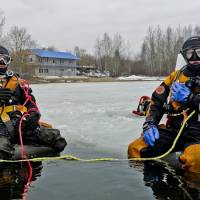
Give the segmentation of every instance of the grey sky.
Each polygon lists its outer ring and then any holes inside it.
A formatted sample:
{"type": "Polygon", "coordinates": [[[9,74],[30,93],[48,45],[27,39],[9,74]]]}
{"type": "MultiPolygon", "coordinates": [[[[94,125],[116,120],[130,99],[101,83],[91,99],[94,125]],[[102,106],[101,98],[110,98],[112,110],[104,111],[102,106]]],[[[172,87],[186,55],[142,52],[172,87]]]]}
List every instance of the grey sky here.
{"type": "Polygon", "coordinates": [[[200,0],[118,0],[51,0],[0,0],[2,9],[6,17],[6,21],[5,30],[7,31],[12,26],[16,25],[26,27],[33,38],[40,44],[44,46],[54,45],[60,50],[73,50],[74,46],[78,45],[80,47],[92,53],[95,41],[98,35],[102,35],[104,32],[108,32],[112,37],[114,33],[120,33],[125,40],[129,40],[134,53],[138,52],[149,25],[159,25],[164,28],[169,25],[176,28],[179,25],[200,25],[198,24],[200,17],[200,0]]]}

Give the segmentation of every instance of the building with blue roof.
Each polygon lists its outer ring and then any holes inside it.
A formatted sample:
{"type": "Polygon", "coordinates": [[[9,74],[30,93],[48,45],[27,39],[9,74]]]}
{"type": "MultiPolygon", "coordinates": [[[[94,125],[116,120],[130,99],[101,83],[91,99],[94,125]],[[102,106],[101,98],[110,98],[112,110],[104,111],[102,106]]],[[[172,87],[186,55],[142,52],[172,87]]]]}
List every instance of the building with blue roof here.
{"type": "Polygon", "coordinates": [[[31,49],[28,57],[28,61],[29,63],[34,65],[35,67],[35,75],[38,76],[75,76],[76,74],[76,70],[78,66],[78,62],[81,59],[69,52],[52,51],[40,49],[31,49]]]}

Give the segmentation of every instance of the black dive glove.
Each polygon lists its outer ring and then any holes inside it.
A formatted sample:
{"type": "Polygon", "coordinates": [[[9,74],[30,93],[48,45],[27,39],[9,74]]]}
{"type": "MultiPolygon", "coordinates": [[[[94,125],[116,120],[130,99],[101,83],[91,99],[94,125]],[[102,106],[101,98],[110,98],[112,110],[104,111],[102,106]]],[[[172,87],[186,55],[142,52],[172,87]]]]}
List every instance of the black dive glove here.
{"type": "Polygon", "coordinates": [[[23,122],[23,128],[29,130],[33,130],[37,128],[38,127],[38,123],[41,116],[41,114],[39,112],[35,111],[31,111],[24,121],[23,122]]]}
{"type": "Polygon", "coordinates": [[[9,100],[12,100],[17,97],[15,95],[14,93],[15,92],[7,88],[0,88],[0,103],[4,104],[3,103],[9,102],[9,100]]]}
{"type": "Polygon", "coordinates": [[[11,121],[15,129],[18,130],[19,128],[19,124],[22,117],[22,113],[19,111],[15,111],[11,113],[10,116],[11,121]]]}

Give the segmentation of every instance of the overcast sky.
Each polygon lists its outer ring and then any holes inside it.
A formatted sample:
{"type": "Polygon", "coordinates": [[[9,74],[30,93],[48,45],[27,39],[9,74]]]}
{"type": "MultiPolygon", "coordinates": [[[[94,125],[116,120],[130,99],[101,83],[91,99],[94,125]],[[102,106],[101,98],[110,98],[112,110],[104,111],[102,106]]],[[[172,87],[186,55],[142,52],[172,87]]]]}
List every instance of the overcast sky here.
{"type": "Polygon", "coordinates": [[[1,4],[0,8],[2,9],[6,18],[5,31],[9,30],[9,28],[15,25],[22,27],[26,27],[33,39],[37,41],[40,45],[47,46],[53,45],[60,50],[73,50],[74,46],[78,45],[80,47],[85,49],[90,52],[93,52],[94,48],[94,44],[97,37],[107,31],[112,36],[116,33],[121,34],[124,39],[129,41],[134,52],[135,53],[140,51],[141,44],[146,34],[148,26],[154,26],[159,25],[164,28],[169,25],[173,27],[189,25],[200,25],[200,0],[73,0],[0,0],[1,4]]]}

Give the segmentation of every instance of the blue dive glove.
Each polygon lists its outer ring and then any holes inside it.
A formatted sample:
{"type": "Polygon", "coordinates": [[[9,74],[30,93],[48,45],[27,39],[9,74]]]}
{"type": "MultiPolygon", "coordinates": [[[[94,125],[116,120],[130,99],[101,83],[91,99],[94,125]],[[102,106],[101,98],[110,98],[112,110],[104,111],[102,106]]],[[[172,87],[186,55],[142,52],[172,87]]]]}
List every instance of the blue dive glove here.
{"type": "Polygon", "coordinates": [[[160,135],[159,137],[159,132],[156,126],[151,122],[145,122],[143,126],[144,139],[145,143],[151,146],[154,146],[156,139],[159,139],[160,135]]]}
{"type": "Polygon", "coordinates": [[[191,90],[183,83],[174,82],[172,85],[172,94],[171,99],[178,102],[182,103],[186,103],[188,100],[189,95],[191,94],[191,90]]]}

